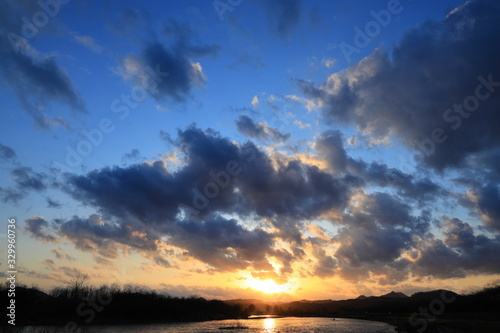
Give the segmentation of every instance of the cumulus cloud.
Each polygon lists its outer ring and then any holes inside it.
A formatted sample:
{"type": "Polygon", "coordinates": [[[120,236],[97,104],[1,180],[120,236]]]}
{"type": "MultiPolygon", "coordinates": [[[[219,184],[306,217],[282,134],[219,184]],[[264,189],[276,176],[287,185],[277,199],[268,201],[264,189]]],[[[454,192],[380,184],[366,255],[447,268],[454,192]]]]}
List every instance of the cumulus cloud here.
{"type": "Polygon", "coordinates": [[[255,95],[252,99],[251,104],[254,107],[258,107],[259,105],[259,101],[258,96],[255,95]]]}
{"type": "Polygon", "coordinates": [[[450,167],[459,167],[469,156],[490,150],[500,144],[500,137],[494,126],[499,120],[500,69],[497,60],[500,56],[500,46],[496,42],[500,36],[500,28],[496,23],[500,18],[500,6],[496,1],[480,0],[468,2],[439,22],[429,21],[407,32],[390,54],[380,48],[357,64],[339,73],[332,74],[325,83],[318,87],[303,80],[300,84],[304,93],[322,105],[324,118],[331,122],[337,121],[354,125],[367,136],[380,141],[395,135],[409,147],[415,149],[420,158],[428,165],[439,170],[450,167]]]}
{"type": "MultiPolygon", "coordinates": [[[[138,252],[157,266],[176,267],[179,253],[220,271],[252,270],[255,278],[271,278],[283,284],[294,271],[296,261],[308,266],[305,273],[324,278],[338,276],[354,281],[373,275],[381,285],[392,285],[414,277],[433,276],[437,277],[464,276],[474,273],[498,273],[500,268],[494,261],[500,240],[478,234],[471,225],[457,219],[445,218],[441,221],[442,239],[431,234],[432,214],[419,204],[419,198],[426,197],[428,201],[443,194],[441,188],[429,180],[422,180],[382,164],[365,162],[354,159],[344,150],[341,132],[327,131],[318,136],[314,148],[326,162],[323,169],[293,158],[278,158],[264,151],[251,142],[238,144],[210,129],[204,131],[193,125],[177,132],[177,136],[166,138],[179,156],[178,164],[172,170],[163,160],[151,161],[120,167],[106,167],[82,175],[68,174],[60,186],[76,200],[96,210],[96,214],[83,218],[56,219],[51,223],[38,216],[26,221],[27,229],[34,238],[51,242],[64,239],[74,244],[76,248],[107,260],[131,251],[138,252]],[[338,230],[331,238],[320,228],[313,228],[310,223],[316,219],[326,219],[338,230]],[[379,186],[380,191],[363,192],[370,185],[379,186]],[[304,233],[307,228],[315,237],[307,238],[304,233]]],[[[33,171],[22,169],[16,171],[20,184],[35,189],[44,185],[31,180],[33,171]]],[[[486,203],[479,207],[492,216],[486,203]]],[[[477,205],[481,200],[471,195],[477,205]]]]}
{"type": "Polygon", "coordinates": [[[193,61],[192,58],[197,58],[216,55],[220,48],[217,44],[205,45],[196,45],[191,40],[194,33],[188,25],[184,25],[171,20],[164,28],[164,33],[176,39],[172,45],[167,45],[157,40],[147,42],[142,49],[140,55],[130,54],[124,57],[118,70],[123,78],[131,80],[136,85],[144,88],[150,96],[161,102],[168,98],[176,102],[181,102],[188,98],[193,87],[207,84],[207,78],[203,72],[202,65],[198,62],[193,61]]]}
{"type": "MultiPolygon", "coordinates": [[[[99,213],[88,218],[75,217],[71,219],[54,221],[54,232],[74,243],[78,249],[95,253],[105,257],[116,257],[119,250],[124,246],[146,254],[155,261],[154,253],[160,251],[159,244],[163,244],[163,237],[167,237],[167,244],[183,249],[190,256],[220,270],[232,270],[250,267],[264,272],[274,270],[268,261],[271,256],[281,263],[280,275],[285,276],[291,273],[294,256],[287,251],[275,247],[276,237],[297,245],[303,243],[302,220],[317,217],[332,210],[341,211],[348,203],[351,180],[337,177],[296,160],[276,162],[251,142],[239,145],[211,130],[203,131],[193,126],[178,132],[177,138],[168,140],[183,156],[184,163],[171,172],[163,160],[142,163],[123,167],[104,168],[81,175],[67,174],[64,189],[76,200],[97,209],[99,213]],[[220,214],[235,214],[241,218],[254,217],[265,220],[266,229],[242,225],[240,221],[225,218],[220,214]]],[[[300,255],[302,250],[294,248],[294,254],[300,255]]],[[[171,265],[168,261],[162,262],[162,266],[171,265]]]]}

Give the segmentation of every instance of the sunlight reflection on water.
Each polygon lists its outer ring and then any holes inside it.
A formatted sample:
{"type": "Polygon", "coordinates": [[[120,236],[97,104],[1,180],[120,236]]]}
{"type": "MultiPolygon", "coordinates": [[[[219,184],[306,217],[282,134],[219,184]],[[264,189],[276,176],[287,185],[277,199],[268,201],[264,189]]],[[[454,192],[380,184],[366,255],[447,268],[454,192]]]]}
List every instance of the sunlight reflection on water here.
{"type": "MultiPolygon", "coordinates": [[[[90,333],[193,333],[220,333],[228,331],[238,333],[344,333],[394,333],[394,327],[385,323],[351,319],[337,318],[335,321],[330,318],[311,318],[286,317],[282,318],[266,318],[242,320],[224,320],[203,322],[189,323],[161,324],[118,326],[95,326],[85,332],[90,333]],[[227,327],[230,326],[244,326],[248,329],[242,329],[220,330],[220,327],[227,327]]],[[[47,332],[65,332],[64,327],[56,330],[50,330],[47,332]]],[[[32,331],[22,331],[22,333],[34,332],[32,331]]]]}
{"type": "Polygon", "coordinates": [[[265,331],[270,333],[274,331],[275,325],[275,319],[273,318],[267,318],[263,320],[263,327],[265,331]]]}

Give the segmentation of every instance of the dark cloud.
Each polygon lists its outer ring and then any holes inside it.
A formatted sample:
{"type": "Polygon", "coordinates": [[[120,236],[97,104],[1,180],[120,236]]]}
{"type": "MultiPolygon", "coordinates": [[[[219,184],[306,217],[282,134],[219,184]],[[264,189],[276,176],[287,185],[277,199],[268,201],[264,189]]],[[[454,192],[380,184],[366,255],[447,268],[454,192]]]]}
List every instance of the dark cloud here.
{"type": "Polygon", "coordinates": [[[15,151],[11,148],[2,144],[0,144],[0,160],[5,160],[12,159],[16,157],[16,155],[15,151]]]}
{"type": "Polygon", "coordinates": [[[316,259],[316,263],[314,267],[313,274],[315,276],[322,278],[330,277],[336,274],[338,266],[337,261],[333,256],[327,255],[323,248],[325,244],[316,239],[311,241],[313,248],[313,254],[316,259]]]}
{"type": "Polygon", "coordinates": [[[483,185],[477,184],[473,184],[472,188],[468,192],[468,194],[463,196],[461,202],[466,207],[472,209],[483,222],[484,226],[490,230],[496,232],[500,232],[500,192],[498,183],[490,183],[492,182],[483,185]]]}
{"type": "Polygon", "coordinates": [[[459,277],[463,277],[469,274],[498,274],[500,271],[500,263],[495,259],[500,248],[500,239],[497,235],[495,238],[489,238],[483,235],[477,235],[469,224],[455,218],[445,218],[442,224],[444,229],[443,234],[444,240],[433,238],[419,242],[416,247],[420,252],[418,259],[414,264],[413,271],[417,274],[423,276],[433,276],[442,278],[459,277]]]}
{"type": "Polygon", "coordinates": [[[46,198],[47,206],[49,208],[60,208],[62,205],[58,202],[54,200],[49,197],[46,198]]]}
{"type": "Polygon", "coordinates": [[[343,144],[341,133],[338,131],[326,131],[328,132],[323,132],[317,140],[314,147],[322,158],[327,162],[329,167],[333,172],[337,173],[341,173],[346,171],[348,161],[348,157],[343,144]]]}
{"type": "MultiPolygon", "coordinates": [[[[326,171],[298,160],[270,155],[252,143],[238,144],[210,129],[204,131],[194,126],[179,130],[175,138],[163,135],[180,156],[181,163],[172,170],[161,160],[121,167],[103,168],[82,175],[66,174],[66,183],[59,185],[76,200],[97,210],[97,214],[85,218],[75,217],[50,223],[41,218],[34,217],[26,221],[27,229],[33,237],[46,241],[68,240],[78,249],[103,258],[117,258],[121,252],[136,251],[161,267],[176,267],[175,255],[189,256],[217,270],[230,271],[252,269],[254,278],[271,278],[283,284],[294,271],[294,262],[306,260],[305,248],[311,244],[310,274],[323,278],[338,276],[355,281],[374,275],[381,285],[394,285],[413,276],[456,277],[479,273],[496,274],[500,269],[495,256],[499,249],[500,240],[476,234],[472,226],[457,219],[444,219],[440,225],[443,231],[442,240],[431,234],[432,214],[417,202],[419,197],[435,198],[442,191],[438,185],[377,163],[368,164],[351,158],[344,149],[341,134],[332,130],[319,136],[315,148],[328,165],[326,171]],[[318,218],[330,220],[338,231],[332,239],[304,237],[305,223],[318,218]],[[363,192],[365,187],[372,184],[389,190],[363,192]],[[279,271],[275,271],[270,262],[280,263],[279,271]],[[183,252],[167,250],[170,245],[183,252]]],[[[477,194],[467,197],[470,206],[485,216],[494,217],[495,188],[485,188],[482,195],[477,194]]],[[[31,169],[19,168],[14,173],[20,186],[36,190],[45,188],[31,169]]]]}
{"type": "Polygon", "coordinates": [[[25,197],[25,193],[22,192],[18,190],[11,188],[4,188],[0,187],[0,192],[2,195],[2,201],[4,202],[8,202],[17,203],[17,202],[25,197]]]}
{"type": "Polygon", "coordinates": [[[281,275],[290,275],[293,256],[286,251],[273,248],[274,238],[279,237],[294,244],[301,244],[303,240],[301,231],[303,219],[309,219],[333,210],[341,211],[348,201],[351,182],[349,178],[336,178],[314,166],[308,165],[296,160],[276,162],[250,142],[239,145],[211,130],[203,131],[193,126],[183,131],[179,131],[176,139],[168,138],[182,156],[184,164],[177,166],[175,172],[169,170],[162,160],[122,167],[106,168],[93,171],[85,175],[67,175],[66,191],[79,201],[99,210],[101,217],[89,219],[75,218],[69,221],[61,221],[58,233],[73,241],[79,249],[90,251],[100,251],[111,256],[116,254],[116,243],[145,251],[156,251],[154,244],[163,235],[168,236],[168,243],[185,249],[189,255],[217,268],[227,270],[251,266],[262,271],[272,270],[265,256],[273,256],[282,264],[281,275]],[[266,219],[277,231],[272,235],[259,228],[251,229],[235,221],[220,217],[223,213],[236,214],[242,218],[254,216],[266,219]],[[147,234],[144,238],[130,237],[131,230],[147,234]]]}
{"type": "Polygon", "coordinates": [[[33,13],[41,9],[36,6],[28,7],[22,2],[2,2],[0,9],[0,32],[7,38],[2,38],[0,42],[0,70],[5,82],[14,92],[23,107],[34,119],[37,125],[42,128],[48,128],[65,122],[58,116],[51,118],[41,111],[49,101],[55,100],[69,106],[75,110],[85,112],[85,104],[75,89],[71,80],[64,69],[58,65],[54,56],[47,56],[39,53],[21,33],[22,22],[21,17],[27,13],[33,13]]]}
{"type": "Polygon", "coordinates": [[[203,45],[194,42],[195,35],[189,25],[172,20],[164,25],[164,33],[174,41],[168,45],[158,40],[146,42],[139,56],[128,54],[122,61],[120,71],[125,78],[131,78],[136,86],[144,88],[147,93],[158,101],[162,101],[168,98],[176,102],[181,102],[188,98],[193,87],[203,85],[207,83],[201,64],[191,59],[217,55],[221,47],[215,44],[203,45]]]}
{"type": "Polygon", "coordinates": [[[425,163],[439,170],[449,167],[460,167],[468,157],[499,146],[500,136],[494,125],[500,121],[497,110],[500,106],[500,67],[497,60],[500,56],[500,45],[496,42],[500,37],[500,28],[497,23],[500,18],[500,4],[490,0],[469,1],[439,22],[429,21],[409,31],[390,54],[380,49],[345,71],[331,75],[323,85],[316,87],[301,80],[300,84],[305,94],[324,104],[323,113],[326,119],[331,122],[338,121],[349,124],[353,123],[373,140],[383,139],[390,135],[397,135],[408,146],[415,149],[425,163]],[[453,111],[455,105],[465,104],[462,111],[453,111]],[[469,112],[474,102],[478,101],[477,110],[469,112]]]}
{"type": "Polygon", "coordinates": [[[180,204],[196,209],[203,215],[216,211],[250,213],[256,213],[261,216],[290,218],[311,217],[333,208],[341,208],[347,199],[348,185],[349,180],[337,179],[313,166],[306,165],[298,161],[279,162],[276,170],[268,156],[251,143],[239,146],[213,131],[204,132],[194,127],[179,132],[175,143],[183,154],[186,164],[173,173],[168,171],[164,162],[160,161],[138,164],[125,168],[105,168],[94,171],[84,176],[70,176],[68,190],[76,199],[101,209],[115,216],[125,217],[132,216],[146,223],[171,223],[181,211],[178,209],[180,204]]]}
{"type": "Polygon", "coordinates": [[[14,186],[7,188],[0,188],[0,191],[3,195],[2,201],[7,202],[17,202],[22,199],[31,191],[38,191],[36,192],[44,191],[47,187],[45,180],[47,176],[43,173],[34,172],[31,167],[18,167],[13,169],[10,173],[13,178],[14,186]]]}
{"type": "Polygon", "coordinates": [[[365,221],[364,225],[360,227],[348,227],[342,230],[337,237],[342,240],[341,245],[335,255],[342,263],[350,266],[357,267],[367,264],[376,264],[393,262],[400,256],[403,250],[411,248],[411,232],[392,227],[380,227],[371,222],[365,221]]]}
{"type": "Polygon", "coordinates": [[[358,178],[360,185],[375,185],[383,187],[390,187],[396,189],[399,195],[415,200],[421,204],[426,203],[435,198],[444,195],[444,192],[439,185],[426,178],[419,179],[416,175],[411,175],[394,168],[390,168],[385,164],[381,164],[376,162],[368,163],[361,160],[356,160],[349,156],[345,149],[340,131],[326,131],[321,134],[316,141],[314,147],[318,154],[328,165],[328,170],[335,175],[342,174],[349,174],[358,178]]]}
{"type": "Polygon", "coordinates": [[[447,193],[440,186],[428,178],[415,174],[409,174],[395,168],[390,168],[386,165],[375,162],[368,164],[362,161],[355,161],[353,164],[353,172],[361,177],[369,184],[385,187],[391,187],[397,190],[398,195],[414,200],[420,204],[426,203],[443,196],[447,193]]]}
{"type": "Polygon", "coordinates": [[[263,269],[272,269],[272,266],[267,262],[266,255],[271,252],[271,249],[274,242],[272,235],[260,229],[248,230],[244,228],[234,220],[228,220],[218,216],[202,222],[188,221],[178,223],[173,234],[170,234],[170,242],[187,250],[188,254],[220,270],[227,270],[244,269],[252,265],[256,268],[263,269]]]}
{"type": "Polygon", "coordinates": [[[277,141],[287,141],[290,137],[290,133],[282,134],[278,129],[269,127],[266,122],[256,123],[249,117],[245,115],[241,115],[236,122],[237,128],[241,133],[251,138],[262,139],[269,139],[277,141]]]}
{"type": "Polygon", "coordinates": [[[11,173],[15,180],[16,188],[23,190],[35,190],[40,191],[46,189],[44,182],[45,174],[41,173],[34,172],[31,167],[18,167],[11,171],[11,173]]]}
{"type": "Polygon", "coordinates": [[[428,238],[431,219],[429,211],[422,211],[420,216],[416,216],[412,206],[394,195],[382,191],[369,194],[358,193],[351,200],[349,205],[341,216],[330,220],[339,227],[338,233],[331,239],[338,247],[333,257],[336,261],[335,270],[331,270],[329,274],[335,274],[350,280],[364,280],[368,275],[380,276],[379,283],[386,284],[394,284],[407,279],[413,264],[403,256],[410,251],[414,251],[418,240],[428,238]]]}
{"type": "Polygon", "coordinates": [[[280,163],[275,167],[267,155],[260,151],[256,151],[254,160],[244,165],[244,177],[238,178],[239,189],[243,194],[251,209],[261,216],[278,218],[286,223],[287,219],[296,220],[312,218],[330,210],[341,210],[347,202],[351,184],[351,178],[335,178],[315,166],[304,164],[295,160],[280,163]]]}
{"type": "Polygon", "coordinates": [[[169,261],[165,259],[160,256],[155,256],[153,259],[156,265],[166,268],[168,268],[172,266],[169,261]]]}
{"type": "Polygon", "coordinates": [[[49,227],[49,222],[42,217],[35,216],[25,220],[26,227],[26,231],[30,233],[36,239],[48,242],[58,242],[57,238],[52,235],[48,232],[43,230],[49,227]]]}
{"type": "Polygon", "coordinates": [[[112,219],[106,219],[98,214],[94,214],[85,219],[76,217],[67,221],[59,221],[57,229],[57,233],[72,241],[78,249],[90,252],[97,252],[106,257],[117,257],[119,248],[118,244],[124,244],[134,249],[146,251],[153,251],[158,250],[154,240],[158,239],[156,233],[140,225],[125,221],[120,221],[123,223],[114,223],[112,219]]]}

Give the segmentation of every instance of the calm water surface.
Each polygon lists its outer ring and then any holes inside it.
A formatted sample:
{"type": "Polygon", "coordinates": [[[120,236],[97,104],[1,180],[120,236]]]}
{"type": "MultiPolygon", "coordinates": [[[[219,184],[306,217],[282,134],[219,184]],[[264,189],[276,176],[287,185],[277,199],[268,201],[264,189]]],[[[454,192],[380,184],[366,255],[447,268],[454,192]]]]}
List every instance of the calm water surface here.
{"type": "Polygon", "coordinates": [[[243,320],[229,320],[189,323],[144,325],[122,326],[97,326],[91,329],[89,333],[99,332],[106,333],[196,333],[220,333],[224,332],[247,333],[324,333],[328,332],[349,333],[394,333],[394,327],[385,323],[367,321],[363,320],[347,319],[339,318],[334,321],[330,318],[306,318],[288,317],[286,318],[274,318],[243,320]],[[238,325],[250,327],[246,329],[220,330],[219,327],[238,325]]]}

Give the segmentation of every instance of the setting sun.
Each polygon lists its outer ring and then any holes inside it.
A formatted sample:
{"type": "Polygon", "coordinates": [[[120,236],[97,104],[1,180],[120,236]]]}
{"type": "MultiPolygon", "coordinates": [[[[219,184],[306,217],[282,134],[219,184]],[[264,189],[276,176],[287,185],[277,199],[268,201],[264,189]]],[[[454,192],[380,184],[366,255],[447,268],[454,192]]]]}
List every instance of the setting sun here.
{"type": "Polygon", "coordinates": [[[291,291],[291,287],[289,283],[283,284],[278,284],[272,279],[261,280],[251,277],[247,279],[246,283],[249,287],[253,289],[267,294],[280,293],[288,293],[291,291]]]}

